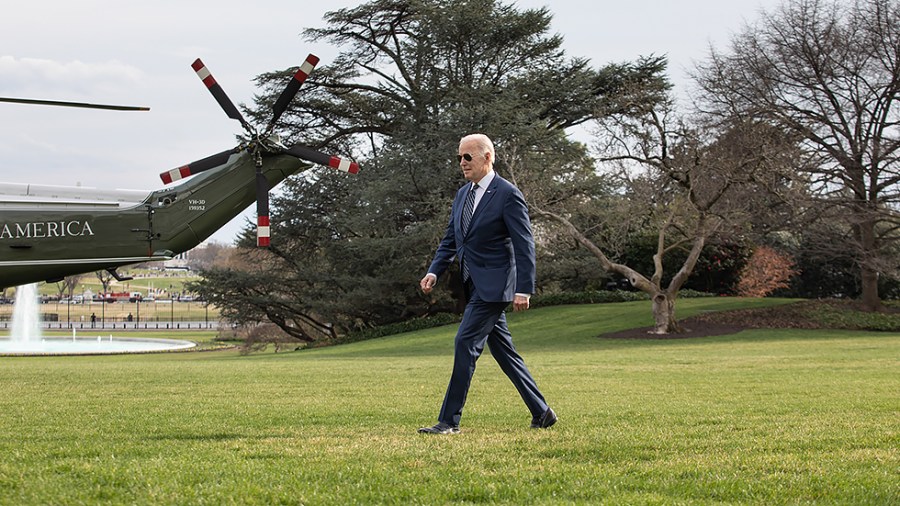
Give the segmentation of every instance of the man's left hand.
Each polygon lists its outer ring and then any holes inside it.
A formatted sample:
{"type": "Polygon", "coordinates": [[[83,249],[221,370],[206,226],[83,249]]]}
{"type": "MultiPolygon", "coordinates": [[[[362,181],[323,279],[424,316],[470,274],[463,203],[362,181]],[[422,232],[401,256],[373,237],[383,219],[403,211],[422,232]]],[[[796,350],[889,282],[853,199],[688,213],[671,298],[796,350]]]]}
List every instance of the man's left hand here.
{"type": "Polygon", "coordinates": [[[517,294],[514,298],[513,305],[514,307],[514,311],[523,311],[529,309],[529,297],[522,295],[517,294]]]}

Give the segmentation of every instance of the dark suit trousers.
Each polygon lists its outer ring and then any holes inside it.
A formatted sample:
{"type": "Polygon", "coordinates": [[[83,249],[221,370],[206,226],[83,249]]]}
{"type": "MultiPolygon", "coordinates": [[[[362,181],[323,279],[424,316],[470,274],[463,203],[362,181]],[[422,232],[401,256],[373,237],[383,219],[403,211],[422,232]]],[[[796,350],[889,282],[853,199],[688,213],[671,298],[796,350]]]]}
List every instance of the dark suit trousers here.
{"type": "Polygon", "coordinates": [[[469,281],[465,290],[469,299],[455,341],[454,367],[438,420],[454,426],[458,426],[476,365],[486,343],[496,361],[515,386],[533,417],[539,417],[547,410],[548,406],[523,360],[514,347],[505,316],[505,309],[509,304],[505,302],[485,302],[476,295],[469,281]]]}

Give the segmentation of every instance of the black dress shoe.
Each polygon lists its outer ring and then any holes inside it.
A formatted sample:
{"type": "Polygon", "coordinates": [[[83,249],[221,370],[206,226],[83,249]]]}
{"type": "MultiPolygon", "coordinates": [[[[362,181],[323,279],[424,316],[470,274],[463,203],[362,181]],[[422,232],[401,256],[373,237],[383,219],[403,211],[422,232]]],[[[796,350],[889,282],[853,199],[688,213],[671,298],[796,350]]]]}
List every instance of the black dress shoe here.
{"type": "Polygon", "coordinates": [[[420,433],[435,434],[458,434],[460,431],[458,426],[452,426],[443,422],[440,422],[435,425],[431,427],[427,427],[419,428],[418,431],[420,433]]]}
{"type": "Polygon", "coordinates": [[[549,408],[539,417],[533,417],[531,424],[531,428],[538,428],[545,429],[550,427],[557,422],[557,416],[553,410],[549,408]]]}

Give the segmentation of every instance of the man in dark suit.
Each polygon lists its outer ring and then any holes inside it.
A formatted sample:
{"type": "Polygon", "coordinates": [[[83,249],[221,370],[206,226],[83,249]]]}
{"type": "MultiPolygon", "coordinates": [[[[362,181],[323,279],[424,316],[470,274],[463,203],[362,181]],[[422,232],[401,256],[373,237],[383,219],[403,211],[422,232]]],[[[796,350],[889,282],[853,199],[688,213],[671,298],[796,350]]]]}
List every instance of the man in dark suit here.
{"type": "Polygon", "coordinates": [[[462,321],[455,339],[454,366],[437,425],[420,428],[418,432],[434,434],[458,434],[460,419],[477,360],[487,342],[492,355],[515,386],[532,415],[531,428],[548,428],[557,421],[556,414],[550,409],[519,354],[515,350],[506,321],[505,310],[511,301],[515,311],[527,310],[535,282],[535,250],[527,207],[520,191],[493,171],[495,152],[493,144],[486,135],[472,134],[460,140],[458,158],[464,177],[470,182],[460,189],[452,205],[450,220],[427,274],[420,280],[420,287],[426,294],[431,292],[438,278],[446,269],[454,257],[460,262],[467,301],[462,321]]]}

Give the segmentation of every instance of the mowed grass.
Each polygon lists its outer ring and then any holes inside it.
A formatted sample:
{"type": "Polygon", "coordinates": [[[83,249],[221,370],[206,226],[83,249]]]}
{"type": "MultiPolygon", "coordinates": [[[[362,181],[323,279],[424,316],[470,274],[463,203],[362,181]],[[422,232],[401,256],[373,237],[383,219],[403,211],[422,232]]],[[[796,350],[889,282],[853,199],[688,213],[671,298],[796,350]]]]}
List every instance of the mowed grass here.
{"type": "MultiPolygon", "coordinates": [[[[243,356],[231,351],[92,357],[0,358],[0,504],[375,504],[379,503],[634,504],[900,504],[900,334],[838,331],[755,330],[724,337],[663,340],[611,340],[596,337],[603,332],[650,325],[649,302],[542,308],[509,316],[518,347],[560,420],[551,430],[529,430],[530,416],[512,386],[486,352],[476,372],[459,435],[438,437],[416,434],[415,428],[434,423],[449,376],[455,325],[332,348],[243,356]]],[[[779,303],[777,300],[689,299],[679,304],[679,314],[779,303]]]]}

